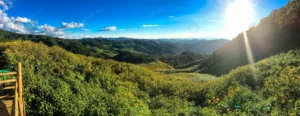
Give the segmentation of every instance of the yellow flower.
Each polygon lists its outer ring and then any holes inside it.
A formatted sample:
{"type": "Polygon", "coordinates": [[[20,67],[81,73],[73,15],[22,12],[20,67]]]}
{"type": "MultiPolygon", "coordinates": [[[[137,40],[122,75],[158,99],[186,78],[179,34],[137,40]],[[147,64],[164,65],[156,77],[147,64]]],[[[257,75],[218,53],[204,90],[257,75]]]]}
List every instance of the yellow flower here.
{"type": "Polygon", "coordinates": [[[294,69],[290,69],[289,74],[290,72],[290,74],[294,72],[294,69]]]}
{"type": "Polygon", "coordinates": [[[218,98],[215,100],[219,101],[221,99],[218,98]]]}
{"type": "Polygon", "coordinates": [[[212,103],[211,102],[211,100],[208,100],[208,104],[212,103]]]}
{"type": "Polygon", "coordinates": [[[275,95],[274,100],[277,100],[277,96],[276,97],[275,95]]]}
{"type": "Polygon", "coordinates": [[[240,87],[239,86],[236,90],[236,91],[240,91],[240,87]]]}
{"type": "Polygon", "coordinates": [[[282,94],[279,96],[283,97],[285,95],[282,94]]]}

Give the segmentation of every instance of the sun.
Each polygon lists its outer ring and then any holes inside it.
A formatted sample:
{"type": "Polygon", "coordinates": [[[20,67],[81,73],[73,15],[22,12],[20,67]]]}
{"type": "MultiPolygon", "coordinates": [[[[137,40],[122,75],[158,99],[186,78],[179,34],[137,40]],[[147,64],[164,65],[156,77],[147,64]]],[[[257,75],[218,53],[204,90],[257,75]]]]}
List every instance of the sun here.
{"type": "Polygon", "coordinates": [[[252,3],[248,0],[234,0],[233,2],[228,5],[225,15],[225,25],[226,29],[225,30],[226,36],[232,38],[236,36],[240,33],[248,29],[253,22],[254,20],[254,9],[252,3]]]}

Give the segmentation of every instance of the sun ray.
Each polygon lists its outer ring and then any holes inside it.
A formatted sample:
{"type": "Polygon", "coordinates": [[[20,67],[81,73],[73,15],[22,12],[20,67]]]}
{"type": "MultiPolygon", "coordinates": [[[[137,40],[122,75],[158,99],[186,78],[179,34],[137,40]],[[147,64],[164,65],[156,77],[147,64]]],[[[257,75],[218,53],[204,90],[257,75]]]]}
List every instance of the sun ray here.
{"type": "Polygon", "coordinates": [[[243,32],[245,47],[247,56],[249,64],[252,66],[250,67],[253,67],[254,61],[253,53],[252,52],[251,45],[250,45],[248,37],[246,31],[243,32]]]}

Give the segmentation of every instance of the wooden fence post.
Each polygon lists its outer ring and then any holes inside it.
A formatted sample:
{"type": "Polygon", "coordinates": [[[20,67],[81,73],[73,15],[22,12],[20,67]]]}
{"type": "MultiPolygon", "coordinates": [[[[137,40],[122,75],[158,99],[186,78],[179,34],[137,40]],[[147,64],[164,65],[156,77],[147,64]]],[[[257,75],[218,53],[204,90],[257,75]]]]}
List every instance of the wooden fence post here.
{"type": "Polygon", "coordinates": [[[23,116],[24,116],[25,113],[23,99],[23,95],[22,91],[23,93],[22,88],[23,88],[22,79],[22,64],[20,63],[18,63],[18,77],[17,81],[18,87],[18,96],[16,97],[19,97],[18,101],[19,99],[18,105],[19,103],[19,107],[20,115],[23,116]]]}
{"type": "Polygon", "coordinates": [[[18,100],[18,91],[17,91],[19,86],[18,86],[17,82],[15,86],[15,91],[14,104],[14,116],[19,116],[19,112],[18,108],[19,110],[18,105],[19,103],[18,102],[19,98],[18,100]]]}

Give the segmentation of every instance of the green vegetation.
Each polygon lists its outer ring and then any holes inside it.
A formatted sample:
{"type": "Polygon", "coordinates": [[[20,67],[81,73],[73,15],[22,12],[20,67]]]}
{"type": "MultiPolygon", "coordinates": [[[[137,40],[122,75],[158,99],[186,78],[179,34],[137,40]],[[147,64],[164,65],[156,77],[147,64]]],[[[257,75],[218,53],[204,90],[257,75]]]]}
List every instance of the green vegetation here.
{"type": "MultiPolygon", "coordinates": [[[[300,17],[300,0],[290,0],[288,4],[282,8],[275,10],[267,17],[261,20],[258,26],[250,28],[246,33],[247,33],[249,43],[251,47],[253,54],[254,61],[258,61],[271,56],[297,48],[299,48],[300,44],[300,38],[299,40],[300,32],[300,21],[299,23],[300,17]]],[[[232,40],[216,51],[203,62],[200,65],[199,70],[201,70],[201,73],[207,73],[215,75],[219,75],[226,74],[232,69],[242,66],[246,65],[248,63],[246,50],[245,49],[245,45],[244,38],[243,34],[239,34],[237,37],[232,40]]]]}
{"type": "Polygon", "coordinates": [[[157,62],[152,62],[148,64],[141,64],[141,66],[142,66],[149,69],[154,71],[167,70],[173,70],[175,69],[171,66],[160,61],[155,61],[157,62]]]}
{"type": "Polygon", "coordinates": [[[178,69],[178,68],[181,69],[186,68],[199,64],[202,60],[206,58],[207,56],[197,53],[189,52],[184,52],[180,54],[175,56],[169,56],[171,55],[166,56],[162,56],[158,59],[161,60],[163,62],[168,64],[178,69]]]}
{"type": "MultiPolygon", "coordinates": [[[[155,61],[159,59],[162,61],[166,59],[171,59],[170,65],[175,67],[184,68],[196,64],[202,57],[201,53],[211,53],[215,50],[221,47],[225,43],[229,41],[223,39],[215,40],[163,40],[165,41],[158,40],[154,40],[126,38],[105,38],[83,39],[63,39],[40,35],[31,35],[19,34],[6,31],[0,29],[0,42],[4,42],[18,40],[29,40],[35,42],[41,42],[49,46],[58,46],[76,54],[80,54],[90,56],[106,59],[113,59],[119,61],[137,64],[145,63],[149,63],[155,61]],[[192,51],[196,53],[185,54],[193,57],[192,61],[189,59],[183,59],[183,61],[175,61],[176,54],[178,57],[182,57],[182,55],[177,55],[186,51],[192,51]],[[191,46],[203,47],[200,49],[192,48],[188,49],[191,46]],[[194,57],[198,55],[200,57],[194,57]],[[169,55],[165,57],[164,55],[169,55]],[[195,64],[190,64],[193,62],[195,64]],[[182,62],[187,61],[189,62],[182,62]],[[162,56],[164,57],[160,58],[162,56]]],[[[170,62],[164,62],[169,63],[170,62]]]]}
{"type": "Polygon", "coordinates": [[[192,80],[194,81],[205,82],[210,81],[216,79],[216,77],[211,75],[206,74],[192,73],[174,73],[170,74],[167,74],[173,77],[187,78],[192,80]]]}
{"type": "Polygon", "coordinates": [[[203,55],[199,53],[188,52],[184,52],[178,55],[148,55],[140,53],[137,53],[125,51],[119,51],[119,53],[117,56],[113,57],[114,60],[119,61],[137,64],[142,64],[154,62],[158,61],[158,60],[163,62],[177,69],[182,69],[187,68],[198,65],[201,62],[209,55],[203,55]]]}
{"type": "Polygon", "coordinates": [[[230,115],[243,115],[247,114],[260,115],[300,115],[300,111],[299,107],[300,101],[300,80],[299,76],[300,70],[300,50],[295,50],[285,54],[281,54],[259,62],[252,67],[248,66],[241,67],[220,78],[216,78],[206,75],[195,77],[188,77],[194,74],[163,74],[154,72],[146,68],[126,63],[121,63],[110,60],[104,60],[96,58],[73,54],[58,47],[48,47],[40,43],[16,41],[7,43],[0,43],[1,68],[13,70],[17,62],[22,62],[24,69],[24,89],[27,115],[122,115],[201,115],[219,115],[223,114],[230,115]]]}

